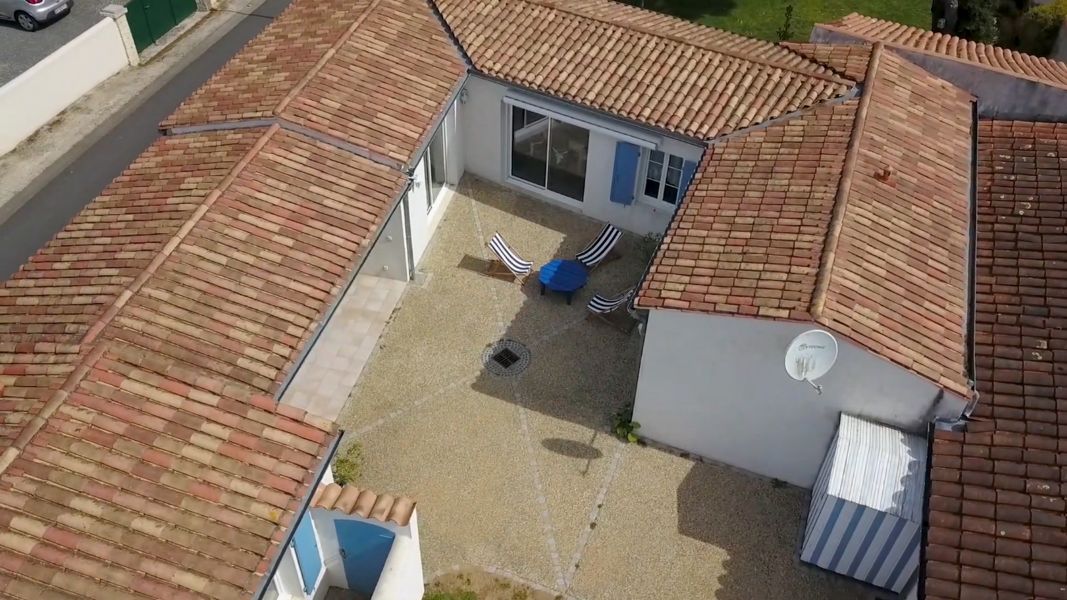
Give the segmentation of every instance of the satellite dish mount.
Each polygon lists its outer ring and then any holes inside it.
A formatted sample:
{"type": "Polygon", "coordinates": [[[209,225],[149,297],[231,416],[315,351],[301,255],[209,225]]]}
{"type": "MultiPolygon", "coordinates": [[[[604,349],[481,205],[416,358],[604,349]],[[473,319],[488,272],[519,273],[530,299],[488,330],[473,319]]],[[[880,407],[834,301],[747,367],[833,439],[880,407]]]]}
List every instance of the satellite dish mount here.
{"type": "Polygon", "coordinates": [[[820,330],[809,330],[799,335],[790,343],[785,356],[785,369],[789,376],[798,381],[806,381],[821,395],[823,387],[814,381],[828,373],[836,361],[838,353],[838,347],[836,339],[828,332],[820,330]]]}

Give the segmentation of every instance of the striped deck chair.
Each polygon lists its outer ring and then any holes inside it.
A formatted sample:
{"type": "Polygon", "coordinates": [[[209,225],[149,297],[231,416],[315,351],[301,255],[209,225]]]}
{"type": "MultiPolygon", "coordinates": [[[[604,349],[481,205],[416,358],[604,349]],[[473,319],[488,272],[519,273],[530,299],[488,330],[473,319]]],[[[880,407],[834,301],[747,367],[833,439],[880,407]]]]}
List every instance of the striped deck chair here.
{"type": "Polygon", "coordinates": [[[585,265],[587,269],[591,270],[602,264],[620,256],[614,249],[622,234],[621,230],[611,225],[607,224],[587,247],[576,255],[575,259],[585,265]]]}
{"type": "Polygon", "coordinates": [[[587,305],[589,319],[595,317],[625,332],[629,332],[636,322],[625,308],[635,293],[635,288],[631,288],[612,298],[609,298],[597,293],[590,300],[587,305]]]}
{"type": "Polygon", "coordinates": [[[487,273],[493,275],[513,276],[520,284],[524,284],[532,271],[533,263],[525,260],[518,256],[504,240],[499,233],[494,233],[487,245],[490,250],[497,258],[489,261],[487,273]]]}

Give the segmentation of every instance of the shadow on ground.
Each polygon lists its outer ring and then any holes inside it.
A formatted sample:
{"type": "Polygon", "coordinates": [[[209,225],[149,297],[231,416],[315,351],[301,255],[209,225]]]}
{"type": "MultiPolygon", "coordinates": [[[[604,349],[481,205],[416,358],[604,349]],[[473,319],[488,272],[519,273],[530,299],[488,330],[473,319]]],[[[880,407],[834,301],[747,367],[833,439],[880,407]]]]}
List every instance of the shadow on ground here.
{"type": "MultiPolygon", "coordinates": [[[[520,256],[535,263],[535,271],[524,285],[502,279],[492,285],[496,315],[504,329],[501,339],[517,340],[530,350],[529,368],[510,379],[514,386],[502,385],[501,377],[483,369],[471,388],[516,403],[530,410],[609,434],[614,414],[633,403],[639,363],[640,339],[636,331],[626,335],[605,323],[589,319],[586,304],[595,292],[611,296],[638,284],[650,257],[641,237],[626,233],[617,245],[620,257],[593,270],[585,287],[574,294],[569,306],[564,296],[550,291],[542,293],[537,268],[556,258],[571,259],[597,235],[604,224],[574,212],[526,197],[468,177],[465,191],[474,201],[484,238],[498,231],[520,256]]],[[[487,261],[479,256],[464,255],[457,266],[484,274],[487,261]]]]}
{"type": "Polygon", "coordinates": [[[856,600],[873,597],[851,582],[800,561],[798,552],[810,495],[807,491],[781,482],[762,479],[720,465],[694,462],[677,489],[677,527],[682,536],[721,549],[725,556],[721,564],[715,600],[788,599],[805,587],[813,593],[822,587],[825,600],[856,600]],[[782,585],[786,580],[795,582],[791,588],[782,585]]]}

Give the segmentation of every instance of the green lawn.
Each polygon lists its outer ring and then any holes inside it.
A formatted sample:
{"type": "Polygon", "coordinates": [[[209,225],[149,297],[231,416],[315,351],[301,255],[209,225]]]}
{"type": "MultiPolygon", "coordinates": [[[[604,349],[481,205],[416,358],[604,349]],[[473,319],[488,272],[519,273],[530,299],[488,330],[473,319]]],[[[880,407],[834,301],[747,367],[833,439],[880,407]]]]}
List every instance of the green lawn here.
{"type": "Polygon", "coordinates": [[[928,29],[931,25],[930,0],[878,0],[874,2],[857,0],[761,0],[643,0],[626,0],[631,3],[714,27],[754,37],[776,41],[785,19],[785,7],[791,3],[794,7],[790,39],[800,41],[807,41],[813,23],[832,21],[853,12],[928,29]]]}

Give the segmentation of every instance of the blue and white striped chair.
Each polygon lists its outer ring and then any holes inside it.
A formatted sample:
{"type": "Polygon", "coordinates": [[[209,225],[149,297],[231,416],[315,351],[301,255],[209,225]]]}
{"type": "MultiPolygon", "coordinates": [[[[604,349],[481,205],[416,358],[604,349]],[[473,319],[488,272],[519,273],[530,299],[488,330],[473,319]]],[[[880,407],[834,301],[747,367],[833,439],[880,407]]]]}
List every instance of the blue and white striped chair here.
{"type": "Polygon", "coordinates": [[[619,256],[613,249],[622,235],[622,231],[608,223],[587,247],[576,255],[576,260],[584,265],[587,269],[592,270],[601,264],[619,256]]]}
{"type": "Polygon", "coordinates": [[[494,233],[487,245],[490,250],[497,258],[489,261],[487,272],[491,275],[513,276],[520,284],[524,284],[532,271],[533,263],[518,256],[504,240],[499,233],[494,233]]]}
{"type": "Polygon", "coordinates": [[[612,298],[609,298],[597,293],[590,300],[587,305],[588,317],[596,317],[628,333],[636,322],[629,313],[628,304],[635,292],[635,288],[631,288],[612,298]],[[626,313],[625,320],[622,324],[614,320],[619,313],[626,313]]]}

